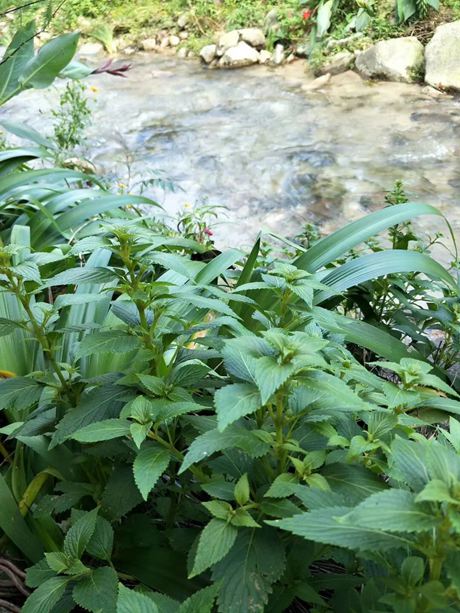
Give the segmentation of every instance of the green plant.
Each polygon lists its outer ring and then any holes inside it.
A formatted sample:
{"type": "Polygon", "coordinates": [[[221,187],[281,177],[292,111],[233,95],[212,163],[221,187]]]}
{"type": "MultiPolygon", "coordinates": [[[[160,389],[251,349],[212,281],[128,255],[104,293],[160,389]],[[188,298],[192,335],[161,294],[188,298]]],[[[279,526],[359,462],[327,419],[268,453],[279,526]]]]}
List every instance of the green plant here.
{"type": "Polygon", "coordinates": [[[90,121],[91,113],[85,93],[87,88],[82,82],[77,80],[68,82],[59,99],[59,109],[50,111],[55,120],[54,125],[54,141],[57,145],[61,154],[67,155],[81,145],[84,137],[84,130],[90,121]]]}
{"type": "Polygon", "coordinates": [[[396,0],[396,9],[398,18],[400,22],[405,22],[411,19],[425,19],[430,9],[439,10],[440,4],[439,0],[396,0]]]}
{"type": "MultiPolygon", "coordinates": [[[[66,34],[56,37],[45,44],[38,53],[34,55],[34,37],[36,32],[34,20],[17,30],[0,63],[0,106],[4,104],[10,99],[26,89],[35,88],[39,89],[48,87],[69,66],[77,48],[78,33],[66,34]]],[[[72,76],[72,71],[68,71],[67,76],[72,76]]],[[[85,73],[89,74],[90,70],[85,73]]]]}
{"type": "MultiPolygon", "coordinates": [[[[282,539],[277,532],[325,500],[355,506],[372,493],[389,488],[379,476],[389,474],[385,459],[394,441],[416,437],[417,428],[429,428],[435,413],[441,420],[460,411],[456,394],[420,356],[383,329],[324,308],[331,296],[371,279],[399,271],[414,274],[422,271],[437,280],[454,299],[458,295],[456,281],[427,255],[399,250],[366,254],[336,266],[335,261],[375,233],[436,209],[422,205],[396,204],[318,241],[291,262],[260,259],[258,240],[249,256],[232,249],[206,261],[194,258],[209,247],[187,237],[159,235],[152,221],[127,215],[93,223],[90,232],[73,233],[69,244],[58,234],[40,249],[30,249],[29,231],[16,223],[0,252],[2,298],[0,368],[8,377],[0,386],[0,407],[4,410],[3,448],[15,457],[0,481],[10,506],[0,510],[0,527],[8,538],[6,547],[36,563],[28,570],[27,583],[34,590],[23,611],[50,610],[71,601],[87,609],[113,611],[128,599],[127,611],[150,600],[160,610],[211,611],[217,597],[221,611],[281,611],[298,601],[327,610],[329,600],[343,597],[330,574],[321,570],[326,553],[297,535],[282,539]],[[393,362],[367,366],[349,351],[355,343],[393,362]],[[396,371],[393,378],[371,372],[376,368],[396,371]]],[[[356,572],[347,597],[360,599],[353,586],[369,583],[359,561],[334,550],[326,555],[342,573],[356,572]]],[[[389,591],[379,590],[378,601],[389,591]]]]}

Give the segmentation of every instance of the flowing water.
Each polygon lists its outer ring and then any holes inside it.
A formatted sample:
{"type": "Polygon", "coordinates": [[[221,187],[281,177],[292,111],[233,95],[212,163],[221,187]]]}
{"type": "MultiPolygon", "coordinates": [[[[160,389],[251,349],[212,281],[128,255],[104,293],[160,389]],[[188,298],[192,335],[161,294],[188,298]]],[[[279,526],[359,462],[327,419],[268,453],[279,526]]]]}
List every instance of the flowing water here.
{"type": "MultiPolygon", "coordinates": [[[[294,235],[307,222],[321,223],[328,231],[383,205],[385,192],[401,179],[411,199],[436,205],[448,214],[456,232],[460,235],[460,167],[459,163],[460,101],[448,96],[432,96],[419,86],[393,83],[365,83],[352,72],[336,77],[321,91],[306,91],[308,80],[300,63],[276,70],[260,67],[231,71],[208,70],[195,62],[144,54],[130,59],[133,66],[126,80],[105,75],[90,78],[92,84],[98,88],[98,94],[91,93],[94,116],[86,144],[89,156],[99,167],[118,175],[124,183],[150,178],[159,172],[182,188],[165,194],[153,191],[168,212],[173,213],[185,203],[205,202],[226,207],[225,222],[217,230],[218,243],[228,245],[245,245],[262,229],[285,235],[294,235]]],[[[42,130],[58,92],[29,92],[9,103],[1,113],[16,121],[28,121],[42,130]]],[[[441,222],[430,219],[424,222],[426,230],[435,231],[441,222]]]]}

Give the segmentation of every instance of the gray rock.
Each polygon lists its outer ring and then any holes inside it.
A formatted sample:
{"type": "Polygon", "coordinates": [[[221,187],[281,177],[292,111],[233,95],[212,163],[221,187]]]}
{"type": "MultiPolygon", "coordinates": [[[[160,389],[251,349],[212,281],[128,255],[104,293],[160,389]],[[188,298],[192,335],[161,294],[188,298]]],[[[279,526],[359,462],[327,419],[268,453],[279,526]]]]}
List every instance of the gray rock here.
{"type": "Polygon", "coordinates": [[[271,31],[275,30],[279,27],[279,23],[278,10],[274,8],[268,12],[265,18],[264,26],[266,31],[271,31]]]}
{"type": "Polygon", "coordinates": [[[212,45],[207,45],[201,49],[200,54],[201,59],[207,64],[209,64],[215,59],[216,55],[217,46],[214,44],[210,44],[212,45]]]}
{"type": "Polygon", "coordinates": [[[218,57],[223,56],[226,51],[231,48],[237,46],[240,39],[240,34],[238,30],[232,30],[234,31],[227,32],[223,34],[219,37],[217,47],[217,52],[218,57]]]}
{"type": "Polygon", "coordinates": [[[167,48],[169,45],[169,38],[170,37],[166,36],[165,37],[161,39],[160,44],[160,48],[163,49],[167,48]]]}
{"type": "Polygon", "coordinates": [[[388,40],[381,41],[365,51],[357,55],[356,62],[356,68],[361,75],[366,78],[383,78],[391,81],[408,82],[413,82],[416,78],[417,74],[423,69],[424,61],[424,49],[422,44],[414,37],[402,37],[388,40]]]}
{"type": "Polygon", "coordinates": [[[103,46],[100,42],[97,42],[93,43],[86,43],[81,46],[78,52],[82,55],[88,56],[92,55],[96,55],[103,52],[103,46]]]}
{"type": "Polygon", "coordinates": [[[180,59],[185,59],[187,56],[188,52],[186,48],[185,47],[181,47],[178,51],[177,53],[177,57],[180,59]]]}
{"type": "Polygon", "coordinates": [[[169,36],[169,45],[172,47],[176,47],[180,45],[181,40],[178,36],[174,35],[170,35],[172,36],[169,36]]]}
{"type": "Polygon", "coordinates": [[[243,41],[241,41],[234,47],[228,48],[221,58],[219,63],[220,67],[231,68],[235,68],[248,66],[259,62],[259,52],[243,41]]]}
{"type": "Polygon", "coordinates": [[[315,91],[320,89],[329,83],[331,79],[331,74],[325,74],[302,86],[302,90],[307,91],[315,91]]]}
{"type": "Polygon", "coordinates": [[[255,48],[261,49],[265,46],[266,42],[265,36],[263,32],[260,28],[246,28],[239,31],[241,39],[242,40],[250,45],[255,48]]]}
{"type": "Polygon", "coordinates": [[[269,51],[265,50],[261,50],[259,53],[259,63],[262,64],[266,64],[270,62],[272,55],[269,51]]]}
{"type": "Polygon", "coordinates": [[[284,46],[280,44],[277,44],[274,51],[272,55],[271,62],[275,65],[279,65],[283,63],[285,59],[285,55],[284,46]]]}
{"type": "Polygon", "coordinates": [[[454,21],[437,27],[433,36],[426,48],[425,56],[426,60],[426,67],[425,82],[438,89],[443,89],[460,90],[460,21],[454,21]]]}
{"type": "Polygon", "coordinates": [[[179,37],[181,40],[185,40],[189,38],[189,33],[186,31],[182,31],[179,33],[179,37]]]}
{"type": "Polygon", "coordinates": [[[328,58],[326,62],[317,72],[318,75],[323,75],[328,73],[332,75],[337,75],[350,69],[354,62],[355,58],[355,54],[347,51],[343,51],[328,58]]]}
{"type": "Polygon", "coordinates": [[[154,38],[150,38],[143,40],[141,43],[141,48],[145,51],[152,51],[156,49],[157,49],[157,40],[154,38]]]}
{"type": "Polygon", "coordinates": [[[309,57],[309,56],[311,52],[311,45],[308,43],[304,44],[301,44],[297,45],[294,51],[295,55],[298,57],[305,58],[309,57]]]}
{"type": "Polygon", "coordinates": [[[184,29],[188,24],[190,20],[190,16],[189,13],[184,13],[180,15],[177,21],[177,24],[180,29],[184,29]]]}

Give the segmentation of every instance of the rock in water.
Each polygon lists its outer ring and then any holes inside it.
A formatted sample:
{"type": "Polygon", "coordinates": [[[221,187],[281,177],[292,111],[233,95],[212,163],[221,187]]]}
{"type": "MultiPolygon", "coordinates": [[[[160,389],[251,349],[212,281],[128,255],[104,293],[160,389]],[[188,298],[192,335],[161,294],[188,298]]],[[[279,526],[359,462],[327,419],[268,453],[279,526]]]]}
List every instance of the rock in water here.
{"type": "Polygon", "coordinates": [[[200,54],[200,56],[205,63],[209,64],[215,59],[216,55],[217,46],[214,44],[210,44],[212,45],[207,45],[201,49],[200,54]]]}
{"type": "Polygon", "coordinates": [[[147,39],[146,39],[141,42],[141,46],[144,51],[152,51],[156,50],[158,46],[156,38],[149,38],[147,39]]]}
{"type": "Polygon", "coordinates": [[[228,48],[220,60],[219,65],[226,68],[235,68],[252,65],[259,62],[259,52],[243,41],[241,41],[234,47],[228,48]]]}
{"type": "Polygon", "coordinates": [[[240,35],[242,40],[252,46],[252,47],[260,49],[264,47],[266,42],[265,36],[263,32],[260,28],[246,28],[240,30],[240,35]]]}
{"type": "Polygon", "coordinates": [[[272,56],[271,61],[274,65],[279,65],[283,63],[285,59],[285,55],[284,46],[280,44],[277,44],[274,51],[272,56]]]}
{"type": "Polygon", "coordinates": [[[343,51],[332,56],[328,58],[324,65],[317,71],[317,75],[322,75],[326,74],[337,75],[350,69],[354,62],[355,58],[354,52],[343,51]]]}
{"type": "Polygon", "coordinates": [[[439,89],[445,89],[460,90],[460,20],[455,22],[444,24],[437,27],[433,36],[426,48],[426,68],[425,81],[430,85],[439,89]]]}
{"type": "Polygon", "coordinates": [[[356,68],[361,75],[366,78],[383,78],[391,81],[408,82],[413,82],[423,68],[424,62],[424,47],[416,37],[402,37],[389,40],[381,41],[365,51],[357,55],[356,62],[356,68]]]}
{"type": "Polygon", "coordinates": [[[259,53],[259,63],[262,64],[266,64],[270,62],[272,55],[269,51],[265,50],[261,50],[259,53]]]}

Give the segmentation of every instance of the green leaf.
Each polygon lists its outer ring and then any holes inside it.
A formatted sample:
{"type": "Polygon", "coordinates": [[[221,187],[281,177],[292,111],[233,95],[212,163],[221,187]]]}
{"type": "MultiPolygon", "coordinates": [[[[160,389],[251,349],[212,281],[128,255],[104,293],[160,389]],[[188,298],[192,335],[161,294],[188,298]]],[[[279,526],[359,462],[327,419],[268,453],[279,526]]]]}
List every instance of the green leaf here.
{"type": "Polygon", "coordinates": [[[89,424],[72,434],[71,438],[83,443],[91,443],[109,440],[129,435],[131,423],[128,420],[112,418],[91,424],[89,424]]]}
{"type": "Polygon", "coordinates": [[[168,450],[157,445],[145,445],[137,455],[133,465],[133,471],[136,484],[144,499],[147,500],[149,494],[162,474],[164,473],[168,466],[170,459],[170,454],[168,450]]]}
{"type": "Polygon", "coordinates": [[[0,473],[0,528],[18,549],[31,561],[36,562],[42,557],[43,551],[41,543],[33,533],[20,513],[17,503],[4,477],[0,473]]]}
{"type": "Polygon", "coordinates": [[[396,205],[382,209],[349,224],[337,231],[320,240],[297,259],[294,263],[298,268],[313,272],[336,260],[357,245],[365,241],[369,238],[392,226],[411,220],[419,215],[430,215],[443,216],[439,210],[431,206],[418,203],[409,203],[396,205]]]}
{"type": "Polygon", "coordinates": [[[50,287],[64,285],[76,285],[86,283],[105,283],[113,281],[117,278],[115,274],[110,268],[99,266],[97,267],[79,267],[66,270],[50,278],[44,283],[44,287],[50,287]]]}
{"type": "Polygon", "coordinates": [[[215,584],[204,588],[196,592],[181,604],[177,612],[178,613],[212,613],[215,600],[219,591],[219,585],[215,584]]]}
{"type": "Polygon", "coordinates": [[[243,254],[241,251],[234,249],[230,249],[221,253],[216,257],[215,257],[203,268],[198,273],[195,278],[195,282],[200,285],[207,285],[211,283],[226,271],[230,267],[242,258],[243,254]]]}
{"type": "Polygon", "coordinates": [[[390,465],[391,476],[410,485],[413,490],[420,491],[430,480],[430,476],[426,462],[427,447],[419,443],[402,439],[397,437],[391,446],[390,465]]]}
{"type": "Polygon", "coordinates": [[[291,363],[285,364],[281,364],[273,357],[265,356],[256,360],[254,372],[256,383],[259,389],[262,404],[266,404],[273,394],[296,372],[297,368],[295,364],[291,363]]]}
{"type": "Polygon", "coordinates": [[[224,558],[234,545],[238,532],[236,528],[224,521],[219,519],[212,519],[202,531],[199,540],[192,571],[189,576],[189,579],[201,573],[224,558]]]}
{"type": "Polygon", "coordinates": [[[112,330],[108,331],[96,332],[85,336],[81,342],[76,353],[76,359],[90,355],[106,352],[127,353],[139,349],[141,345],[140,339],[121,330],[112,330]]]}
{"type": "Polygon", "coordinates": [[[128,400],[132,397],[132,392],[120,386],[114,385],[105,385],[93,389],[83,395],[77,407],[68,411],[59,423],[51,444],[50,448],[54,447],[68,438],[75,432],[81,429],[87,425],[111,418],[118,417],[121,409],[121,403],[128,400]]]}
{"type": "Polygon", "coordinates": [[[25,65],[20,78],[20,83],[23,88],[44,88],[49,86],[58,76],[61,71],[69,64],[76,52],[79,35],[78,33],[69,33],[57,37],[51,40],[42,47],[36,56],[25,65]]]}
{"type": "Polygon", "coordinates": [[[99,559],[107,561],[111,559],[114,537],[114,532],[111,525],[105,518],[98,516],[96,522],[95,530],[87,545],[86,550],[90,555],[99,559]]]}
{"type": "Polygon", "coordinates": [[[107,567],[102,567],[92,570],[88,576],[84,577],[77,582],[73,589],[72,595],[75,602],[81,607],[94,613],[113,613],[116,609],[117,599],[118,577],[114,569],[107,567]]]}
{"type": "Polygon", "coordinates": [[[416,502],[431,501],[440,503],[445,502],[454,504],[458,504],[459,501],[453,498],[450,493],[449,486],[443,481],[436,479],[428,482],[424,488],[416,497],[416,502]]]}
{"type": "Polygon", "coordinates": [[[22,609],[22,613],[50,613],[63,595],[70,579],[67,577],[54,577],[49,579],[39,586],[27,599],[22,609]]]}
{"type": "Polygon", "coordinates": [[[224,559],[215,566],[212,573],[213,580],[221,582],[218,599],[220,610],[226,613],[240,613],[244,612],[261,613],[267,610],[268,597],[272,591],[272,584],[282,576],[285,566],[285,553],[283,544],[277,534],[271,529],[265,527],[257,530],[245,529],[239,531],[237,540],[231,550],[224,559]]]}
{"type": "Polygon", "coordinates": [[[214,398],[217,416],[218,426],[219,431],[224,431],[227,426],[244,416],[252,414],[262,406],[259,391],[254,385],[238,383],[226,386],[216,391],[214,398]]]}
{"type": "Polygon", "coordinates": [[[378,528],[367,528],[344,521],[345,516],[354,510],[349,507],[329,507],[315,510],[292,517],[279,520],[267,521],[269,525],[277,527],[312,541],[356,550],[371,551],[385,551],[395,548],[406,547],[410,542],[406,539],[378,528]]]}
{"type": "Polygon", "coordinates": [[[217,429],[209,431],[199,436],[192,442],[180,468],[179,475],[192,465],[196,463],[218,451],[234,447],[241,449],[252,457],[259,457],[263,455],[268,451],[269,447],[268,443],[258,436],[258,431],[250,431],[243,428],[232,425],[227,428],[224,432],[219,432],[217,429]]]}
{"type": "Polygon", "coordinates": [[[320,40],[326,33],[329,30],[331,22],[331,16],[333,8],[333,0],[327,0],[326,2],[322,2],[319,6],[317,17],[317,35],[320,40]]]}
{"type": "MultiPolygon", "coordinates": [[[[457,285],[455,280],[442,265],[423,253],[404,250],[384,250],[354,258],[336,268],[322,279],[322,283],[330,287],[332,292],[337,293],[372,279],[391,274],[412,272],[423,273],[432,278],[442,280],[452,289],[457,289],[457,285]]],[[[331,292],[326,291],[318,294],[315,300],[316,305],[329,297],[331,292]]]]}
{"type": "Polygon", "coordinates": [[[321,473],[327,480],[334,492],[343,496],[347,504],[353,505],[375,493],[386,489],[386,485],[379,477],[363,467],[344,464],[339,462],[322,467],[321,473]]]}
{"type": "Polygon", "coordinates": [[[413,533],[433,530],[438,526],[439,520],[430,510],[430,506],[416,503],[415,494],[406,490],[398,489],[390,489],[374,494],[360,503],[351,513],[343,518],[344,523],[351,524],[364,528],[378,529],[387,532],[401,532],[413,533]]]}
{"type": "Polygon", "coordinates": [[[79,518],[71,527],[65,536],[63,550],[66,555],[72,558],[80,559],[82,556],[95,530],[97,517],[98,509],[96,508],[79,518]]]}
{"type": "Polygon", "coordinates": [[[25,377],[14,377],[0,382],[0,410],[5,409],[25,409],[29,407],[39,400],[41,394],[43,389],[34,379],[25,377]]]}
{"type": "Polygon", "coordinates": [[[280,473],[271,484],[264,496],[274,498],[284,498],[292,495],[295,491],[296,486],[298,482],[296,476],[291,473],[280,473]]]}
{"type": "Polygon", "coordinates": [[[153,601],[145,595],[139,592],[137,592],[126,587],[120,583],[119,586],[116,613],[159,613],[159,609],[153,601]]]}
{"type": "Polygon", "coordinates": [[[102,496],[101,505],[101,511],[111,520],[119,519],[125,515],[143,501],[142,498],[134,481],[133,472],[131,467],[127,465],[116,465],[108,481],[102,496]]]}
{"type": "Polygon", "coordinates": [[[24,69],[31,57],[33,57],[34,45],[35,24],[32,20],[24,26],[17,29],[10,44],[7,48],[0,64],[0,106],[20,91],[19,79],[22,74],[24,69]]]}
{"type": "Polygon", "coordinates": [[[245,505],[250,499],[250,487],[247,472],[240,477],[240,478],[236,484],[234,490],[234,494],[236,502],[241,506],[245,505]]]}
{"type": "Polygon", "coordinates": [[[25,582],[27,586],[31,588],[35,588],[39,586],[49,579],[55,576],[55,572],[51,570],[45,558],[43,558],[34,565],[26,570],[26,577],[25,582]]]}

